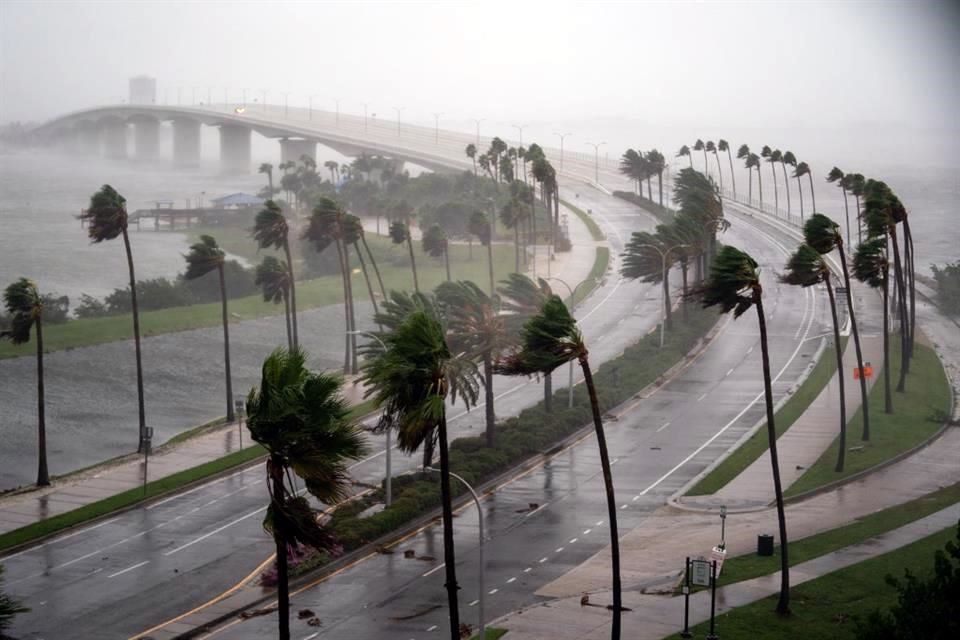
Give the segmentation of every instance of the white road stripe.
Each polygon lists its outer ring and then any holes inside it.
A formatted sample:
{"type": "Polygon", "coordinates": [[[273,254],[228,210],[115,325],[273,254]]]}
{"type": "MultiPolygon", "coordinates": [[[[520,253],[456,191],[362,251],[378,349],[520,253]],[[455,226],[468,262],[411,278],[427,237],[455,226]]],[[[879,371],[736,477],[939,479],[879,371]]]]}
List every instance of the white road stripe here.
{"type": "Polygon", "coordinates": [[[445,563],[441,563],[441,564],[433,568],[422,574],[422,577],[426,577],[438,571],[445,566],[445,563]]]}
{"type": "Polygon", "coordinates": [[[510,584],[516,581],[516,577],[511,577],[505,582],[508,584],[510,584]]]}
{"type": "Polygon", "coordinates": [[[190,547],[209,538],[214,535],[238,523],[262,512],[269,508],[265,506],[258,509],[232,521],[210,532],[172,550],[165,553],[164,556],[170,556],[182,550],[190,547]]]}
{"type": "Polygon", "coordinates": [[[660,427],[655,431],[658,433],[668,427],[671,423],[671,421],[667,421],[660,427]]]}
{"type": "Polygon", "coordinates": [[[127,568],[109,575],[108,574],[107,578],[113,578],[143,566],[151,562],[147,560],[127,568]]]}

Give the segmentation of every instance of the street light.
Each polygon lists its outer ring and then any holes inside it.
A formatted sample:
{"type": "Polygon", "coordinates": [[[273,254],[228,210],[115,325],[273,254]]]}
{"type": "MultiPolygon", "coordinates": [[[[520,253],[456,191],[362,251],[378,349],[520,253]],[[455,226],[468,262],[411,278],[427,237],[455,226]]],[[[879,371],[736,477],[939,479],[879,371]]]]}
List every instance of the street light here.
{"type": "MultiPolygon", "coordinates": [[[[453,472],[448,472],[450,476],[458,480],[468,489],[477,508],[479,532],[479,571],[478,622],[479,632],[478,637],[482,639],[486,638],[484,622],[485,569],[484,554],[484,526],[483,513],[478,495],[472,486],[461,476],[453,472]]],[[[441,471],[432,467],[429,467],[424,470],[435,472],[441,471]]]]}
{"type": "Polygon", "coordinates": [[[289,98],[290,92],[280,92],[284,97],[284,117],[287,118],[289,113],[289,98]]]}
{"type": "Polygon", "coordinates": [[[367,132],[368,122],[368,103],[363,103],[364,109],[364,130],[365,134],[367,132]]]}
{"type": "Polygon", "coordinates": [[[511,126],[519,131],[519,145],[522,146],[523,144],[523,139],[522,137],[523,133],[523,129],[528,126],[530,126],[528,124],[518,125],[514,124],[511,126]]]}
{"type": "Polygon", "coordinates": [[[555,135],[559,136],[560,140],[560,168],[563,169],[564,157],[564,140],[566,136],[572,135],[570,132],[562,134],[558,132],[554,132],[554,136],[555,135]]]}
{"type": "MultiPolygon", "coordinates": [[[[546,280],[555,280],[561,283],[567,288],[570,295],[570,304],[571,312],[575,311],[576,303],[576,293],[581,285],[596,281],[592,277],[581,282],[572,288],[566,281],[558,277],[552,277],[548,276],[546,280]]],[[[568,398],[568,408],[573,408],[573,397],[574,361],[571,359],[569,363],[568,398]]]]}
{"type": "Polygon", "coordinates": [[[442,111],[437,113],[433,113],[435,120],[435,144],[439,144],[439,118],[442,114],[442,111]]]}
{"type": "Polygon", "coordinates": [[[261,91],[263,98],[263,110],[266,114],[267,110],[267,100],[268,90],[264,89],[259,90],[261,91]]]}
{"type": "Polygon", "coordinates": [[[313,102],[313,97],[319,97],[319,94],[312,94],[308,96],[308,120],[312,120],[313,102]]]}
{"type": "Polygon", "coordinates": [[[473,119],[476,125],[476,145],[479,151],[480,143],[480,123],[486,120],[482,118],[480,119],[473,119]]]}
{"type": "Polygon", "coordinates": [[[247,93],[248,89],[247,88],[243,88],[241,89],[242,93],[242,107],[245,109],[247,106],[247,93]]]}
{"type": "MultiPolygon", "coordinates": [[[[385,463],[386,467],[385,482],[385,504],[387,508],[392,505],[392,481],[391,448],[390,430],[389,425],[385,430],[386,443],[385,448],[385,463]]],[[[376,334],[366,331],[347,331],[347,335],[359,335],[376,340],[381,346],[385,352],[388,350],[385,344],[376,334]]]]}
{"type": "Polygon", "coordinates": [[[335,126],[339,128],[339,119],[340,103],[340,99],[336,98],[334,99],[335,105],[335,126]]]}
{"type": "Polygon", "coordinates": [[[405,107],[393,107],[397,114],[397,125],[398,139],[401,135],[401,114],[405,107]]]}
{"type": "Polygon", "coordinates": [[[586,144],[594,147],[595,151],[595,182],[599,185],[599,147],[607,144],[606,142],[602,142],[597,144],[591,142],[587,142],[586,144]]]}
{"type": "Polygon", "coordinates": [[[643,243],[635,246],[649,248],[655,250],[661,256],[662,262],[662,277],[664,284],[664,292],[662,298],[662,316],[659,345],[661,349],[664,343],[664,328],[666,321],[668,292],[669,288],[669,283],[667,279],[667,258],[672,250],[682,247],[687,247],[687,244],[678,244],[671,247],[665,251],[653,244],[643,243]]]}

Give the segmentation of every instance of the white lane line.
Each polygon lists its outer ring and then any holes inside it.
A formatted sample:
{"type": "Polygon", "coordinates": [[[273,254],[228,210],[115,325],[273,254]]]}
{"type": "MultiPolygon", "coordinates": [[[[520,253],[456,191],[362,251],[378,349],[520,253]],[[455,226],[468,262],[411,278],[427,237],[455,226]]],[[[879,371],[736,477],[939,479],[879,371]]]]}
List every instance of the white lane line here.
{"type": "Polygon", "coordinates": [[[544,563],[549,559],[546,557],[542,557],[538,562],[542,564],[543,563],[544,563]]]}
{"type": "Polygon", "coordinates": [[[431,632],[437,629],[438,628],[437,625],[432,625],[426,629],[427,632],[431,632]]]}
{"type": "Polygon", "coordinates": [[[131,571],[150,563],[151,562],[147,560],[127,568],[109,575],[108,574],[107,578],[113,578],[131,571]]]}
{"type": "Polygon", "coordinates": [[[476,606],[479,602],[479,600],[474,600],[468,604],[468,606],[472,607],[476,606]]]}
{"type": "Polygon", "coordinates": [[[564,547],[562,546],[560,547],[558,547],[555,551],[555,553],[561,553],[564,549],[564,547]]]}
{"type": "Polygon", "coordinates": [[[529,517],[537,513],[548,506],[550,502],[548,502],[539,506],[535,509],[532,511],[528,512],[525,516],[525,517],[529,517]]]}
{"type": "Polygon", "coordinates": [[[602,526],[604,522],[604,520],[598,520],[596,524],[597,527],[602,526]]]}
{"type": "Polygon", "coordinates": [[[571,539],[568,544],[573,544],[577,542],[579,538],[575,537],[571,539]]]}
{"type": "Polygon", "coordinates": [[[262,512],[269,508],[265,506],[258,509],[232,521],[216,529],[185,544],[175,548],[165,553],[164,556],[169,556],[192,546],[238,523],[262,512]]]}
{"type": "Polygon", "coordinates": [[[620,508],[621,510],[625,510],[628,506],[628,504],[624,503],[620,508]]]}
{"type": "Polygon", "coordinates": [[[0,560],[8,560],[35,551],[39,549],[93,530],[117,521],[120,518],[116,517],[104,521],[92,526],[83,529],[57,538],[44,543],[7,556],[0,556],[0,560]]]}
{"type": "Polygon", "coordinates": [[[318,636],[320,632],[316,632],[303,638],[303,640],[312,640],[318,636]]]}
{"type": "Polygon", "coordinates": [[[734,372],[735,368],[730,368],[726,374],[725,373],[725,377],[728,376],[734,372]]]}
{"type": "Polygon", "coordinates": [[[438,571],[445,566],[445,563],[441,563],[441,564],[433,568],[422,574],[422,577],[426,577],[438,571]]]}
{"type": "Polygon", "coordinates": [[[707,395],[706,391],[705,393],[701,394],[697,399],[696,402],[699,402],[703,400],[707,395]]]}
{"type": "Polygon", "coordinates": [[[667,421],[660,427],[656,430],[657,434],[663,430],[668,427],[671,423],[671,421],[667,421]]]}
{"type": "MultiPolygon", "coordinates": [[[[262,470],[259,466],[254,467],[241,470],[223,477],[201,485],[194,488],[153,503],[144,508],[150,510],[201,490],[226,481],[239,475],[256,472],[261,474],[262,470]]],[[[258,480],[250,485],[245,486],[244,489],[260,482],[262,480],[258,480]]]]}
{"type": "Polygon", "coordinates": [[[528,567],[523,570],[524,573],[528,573],[532,571],[532,567],[528,567]]]}
{"type": "Polygon", "coordinates": [[[590,528],[588,528],[583,531],[583,535],[587,535],[593,530],[590,528]]]}
{"type": "Polygon", "coordinates": [[[488,593],[488,595],[492,595],[496,594],[499,590],[498,588],[492,588],[488,593]]]}
{"type": "Polygon", "coordinates": [[[635,495],[632,499],[632,501],[638,501],[640,497],[639,495],[635,495]]]}
{"type": "Polygon", "coordinates": [[[754,348],[754,346],[752,346],[747,350],[746,354],[748,355],[753,352],[754,348]]]}
{"type": "Polygon", "coordinates": [[[624,281],[621,277],[616,283],[609,294],[602,300],[589,312],[580,318],[579,322],[583,322],[586,320],[614,295],[624,281]]]}
{"type": "Polygon", "coordinates": [[[516,577],[510,577],[506,582],[506,584],[510,584],[516,581],[516,577]]]}

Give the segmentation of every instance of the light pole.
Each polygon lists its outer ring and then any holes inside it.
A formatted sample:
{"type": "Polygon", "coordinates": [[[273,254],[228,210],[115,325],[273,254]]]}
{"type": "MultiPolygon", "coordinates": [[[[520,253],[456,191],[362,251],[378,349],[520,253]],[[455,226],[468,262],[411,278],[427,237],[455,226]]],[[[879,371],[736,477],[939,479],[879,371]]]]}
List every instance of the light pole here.
{"type": "Polygon", "coordinates": [[[397,128],[398,138],[401,137],[401,116],[402,112],[406,107],[393,107],[397,114],[397,128]]]}
{"type": "Polygon", "coordinates": [[[267,102],[268,90],[264,89],[259,90],[261,91],[263,99],[262,104],[263,102],[263,112],[266,113],[267,111],[267,102]]]}
{"type": "Polygon", "coordinates": [[[364,130],[365,134],[367,132],[368,122],[368,103],[363,103],[364,109],[364,130]]]}
{"type": "Polygon", "coordinates": [[[560,168],[563,169],[564,157],[564,140],[566,136],[573,135],[570,133],[564,133],[554,132],[554,135],[557,135],[560,139],[560,168]]]}
{"type": "Polygon", "coordinates": [[[518,125],[514,124],[511,126],[519,131],[519,145],[522,146],[523,144],[523,129],[528,126],[528,124],[518,125]]]}
{"type": "Polygon", "coordinates": [[[662,262],[662,277],[664,290],[662,298],[662,315],[659,346],[662,348],[664,343],[664,328],[666,323],[668,299],[669,283],[667,279],[667,258],[672,251],[681,247],[687,247],[687,244],[680,244],[672,246],[665,251],[656,245],[644,243],[635,246],[649,248],[654,250],[661,256],[662,262]]]}
{"type": "Polygon", "coordinates": [[[335,126],[339,128],[339,119],[340,103],[340,99],[336,98],[334,99],[335,105],[335,126]]]}
{"type": "Polygon", "coordinates": [[[595,182],[599,185],[599,147],[607,144],[603,142],[597,144],[588,142],[586,144],[594,147],[595,151],[595,182]]]}
{"type": "MultiPolygon", "coordinates": [[[[484,546],[484,525],[483,514],[478,495],[472,486],[461,476],[453,472],[449,472],[450,476],[458,480],[468,489],[477,508],[479,533],[479,557],[478,555],[479,567],[478,624],[479,630],[478,637],[482,639],[486,638],[485,632],[484,613],[485,577],[484,546]]],[[[439,472],[440,470],[429,466],[426,470],[434,472],[439,472]]]]}
{"type": "Polygon", "coordinates": [[[476,146],[479,152],[480,142],[480,124],[486,119],[483,118],[479,119],[473,119],[476,125],[476,146]]]}
{"type": "Polygon", "coordinates": [[[241,89],[242,93],[242,105],[245,109],[247,106],[247,88],[243,88],[241,89]]]}
{"type": "Polygon", "coordinates": [[[191,105],[194,106],[196,105],[196,94],[198,87],[191,87],[191,105]]]}
{"type": "Polygon", "coordinates": [[[313,97],[320,97],[316,94],[312,94],[308,96],[308,120],[312,120],[313,102],[313,97]]]}
{"type": "Polygon", "coordinates": [[[290,92],[280,92],[284,97],[284,117],[287,118],[289,114],[289,98],[290,92]]]}
{"type": "Polygon", "coordinates": [[[435,120],[435,144],[439,144],[439,118],[442,114],[442,112],[437,113],[433,113],[435,120]]]}
{"type": "MultiPolygon", "coordinates": [[[[392,475],[390,427],[385,428],[385,437],[386,441],[385,448],[385,464],[386,468],[385,481],[385,506],[388,507],[392,505],[392,475]]],[[[359,335],[373,339],[378,342],[385,352],[388,350],[384,342],[376,335],[367,331],[347,331],[347,335],[359,335]]]]}
{"type": "MultiPolygon", "coordinates": [[[[566,281],[558,277],[547,276],[546,280],[556,280],[566,287],[570,296],[570,305],[571,313],[576,309],[576,293],[580,286],[595,281],[592,277],[581,282],[572,288],[566,281]]],[[[570,359],[569,366],[568,395],[568,408],[573,408],[573,397],[574,361],[570,359]]]]}

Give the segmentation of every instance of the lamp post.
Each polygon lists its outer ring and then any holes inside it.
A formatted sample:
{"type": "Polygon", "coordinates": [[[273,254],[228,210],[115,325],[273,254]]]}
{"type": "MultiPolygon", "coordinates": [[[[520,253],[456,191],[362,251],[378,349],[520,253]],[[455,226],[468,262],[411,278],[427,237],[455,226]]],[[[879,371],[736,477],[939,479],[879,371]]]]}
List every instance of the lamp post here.
{"type": "Polygon", "coordinates": [[[280,92],[284,97],[284,117],[287,118],[289,114],[289,100],[290,92],[280,92]]]}
{"type": "Polygon", "coordinates": [[[560,139],[560,168],[563,169],[564,157],[564,140],[566,136],[573,135],[569,132],[565,133],[554,132],[554,135],[557,135],[560,139]]]}
{"type": "Polygon", "coordinates": [[[727,515],[727,507],[723,504],[720,509],[721,527],[721,538],[720,549],[725,551],[725,522],[727,515]]]}
{"type": "MultiPolygon", "coordinates": [[[[484,613],[485,577],[484,546],[484,523],[483,514],[478,495],[472,486],[461,476],[453,472],[449,472],[449,475],[459,481],[468,489],[477,508],[479,533],[479,567],[478,624],[479,630],[478,637],[482,639],[486,638],[485,632],[484,613]]],[[[426,470],[434,472],[439,472],[440,470],[429,466],[426,470]]]]}
{"type": "Polygon", "coordinates": [[[586,144],[594,147],[595,151],[595,182],[599,185],[599,150],[600,146],[606,145],[606,142],[597,143],[587,142],[586,144]]]}
{"type": "Polygon", "coordinates": [[[263,99],[263,110],[265,114],[267,111],[267,102],[268,90],[264,89],[260,89],[263,99]]]}
{"type": "Polygon", "coordinates": [[[398,138],[401,137],[401,116],[402,112],[406,107],[393,107],[394,111],[396,111],[397,115],[397,128],[398,138]]]}
{"type": "Polygon", "coordinates": [[[478,119],[473,119],[476,125],[476,145],[479,152],[480,142],[480,123],[486,120],[483,118],[478,119]]]}
{"type": "Polygon", "coordinates": [[[443,115],[441,111],[437,113],[433,113],[435,120],[435,144],[439,144],[439,117],[443,115]]]}
{"type": "MultiPolygon", "coordinates": [[[[392,505],[392,482],[391,447],[390,429],[388,426],[385,430],[385,437],[386,441],[385,448],[385,464],[386,468],[385,479],[385,506],[388,507],[392,505]]],[[[385,344],[376,334],[366,331],[347,331],[347,335],[359,335],[373,339],[377,341],[386,353],[387,349],[385,344]]]]}
{"type": "Polygon", "coordinates": [[[519,131],[519,145],[522,146],[523,144],[523,129],[528,126],[528,124],[518,125],[514,124],[511,126],[519,131]]]}
{"type": "Polygon", "coordinates": [[[308,96],[308,120],[312,120],[313,102],[313,97],[320,97],[316,94],[312,94],[308,96]]]}
{"type": "Polygon", "coordinates": [[[243,88],[241,89],[242,93],[242,105],[244,109],[247,107],[247,88],[243,88]]]}
{"type": "Polygon", "coordinates": [[[661,256],[662,262],[662,276],[664,291],[662,298],[662,315],[659,346],[662,348],[664,343],[664,329],[666,321],[667,307],[667,301],[669,284],[667,278],[667,258],[672,251],[681,247],[687,247],[687,244],[680,244],[672,246],[665,251],[656,245],[644,243],[635,246],[649,248],[654,250],[661,256]]]}
{"type": "MultiPolygon", "coordinates": [[[[566,281],[558,277],[547,276],[546,280],[555,280],[566,287],[570,296],[570,304],[571,312],[575,310],[576,306],[576,293],[581,286],[595,280],[591,278],[584,280],[572,288],[566,281]]],[[[568,389],[568,408],[573,408],[573,397],[574,361],[570,359],[569,366],[568,389]]]]}
{"type": "Polygon", "coordinates": [[[340,98],[334,98],[335,106],[335,127],[339,127],[340,98]]]}
{"type": "Polygon", "coordinates": [[[365,134],[367,132],[368,122],[368,103],[363,103],[364,109],[364,130],[365,134]]]}

